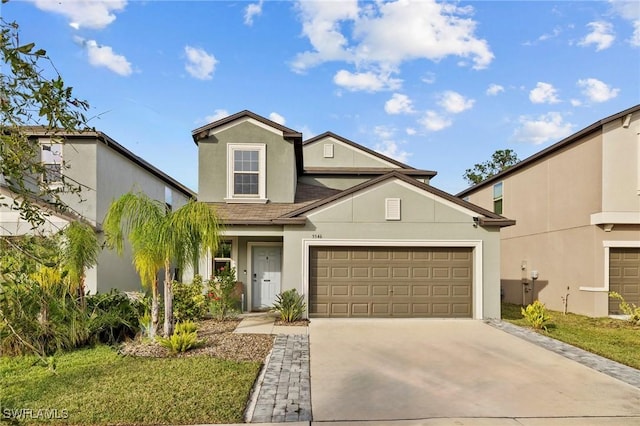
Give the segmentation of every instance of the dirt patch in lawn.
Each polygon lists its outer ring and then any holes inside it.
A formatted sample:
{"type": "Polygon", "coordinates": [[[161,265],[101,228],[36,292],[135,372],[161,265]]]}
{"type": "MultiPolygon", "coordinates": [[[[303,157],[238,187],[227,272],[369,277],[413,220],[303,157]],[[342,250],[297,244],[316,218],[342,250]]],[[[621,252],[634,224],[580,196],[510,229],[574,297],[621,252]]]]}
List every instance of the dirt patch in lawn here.
{"type": "Polygon", "coordinates": [[[181,354],[171,355],[169,351],[161,346],[156,342],[148,341],[131,341],[122,345],[120,352],[124,355],[144,357],[168,357],[172,356],[179,357],[206,356],[236,361],[250,361],[263,362],[273,345],[274,336],[266,334],[233,334],[233,332],[241,320],[230,320],[220,321],[210,319],[199,322],[198,337],[204,340],[204,345],[181,354]]]}

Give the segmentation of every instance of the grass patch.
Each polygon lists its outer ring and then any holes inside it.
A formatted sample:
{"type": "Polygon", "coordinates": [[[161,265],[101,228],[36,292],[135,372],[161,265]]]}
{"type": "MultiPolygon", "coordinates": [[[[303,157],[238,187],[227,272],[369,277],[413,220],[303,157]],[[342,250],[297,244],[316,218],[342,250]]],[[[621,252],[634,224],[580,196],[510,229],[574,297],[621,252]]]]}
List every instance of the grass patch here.
{"type": "MultiPolygon", "coordinates": [[[[636,326],[626,321],[607,318],[593,318],[569,313],[565,315],[561,312],[553,311],[548,311],[551,318],[546,331],[539,331],[543,334],[572,345],[640,370],[640,326],[636,326]]],[[[507,304],[502,304],[502,319],[519,326],[528,327],[527,323],[522,316],[519,305],[507,304]]]]}
{"type": "Polygon", "coordinates": [[[240,423],[252,386],[260,368],[260,363],[227,361],[204,356],[184,358],[137,358],[120,356],[110,347],[101,346],[56,356],[57,368],[55,373],[37,363],[35,357],[0,358],[0,382],[3,388],[0,403],[0,417],[6,417],[7,409],[26,409],[36,413],[40,410],[57,410],[58,414],[66,412],[69,418],[55,420],[26,418],[26,423],[93,424],[118,424],[123,425],[229,423],[240,423]]]}

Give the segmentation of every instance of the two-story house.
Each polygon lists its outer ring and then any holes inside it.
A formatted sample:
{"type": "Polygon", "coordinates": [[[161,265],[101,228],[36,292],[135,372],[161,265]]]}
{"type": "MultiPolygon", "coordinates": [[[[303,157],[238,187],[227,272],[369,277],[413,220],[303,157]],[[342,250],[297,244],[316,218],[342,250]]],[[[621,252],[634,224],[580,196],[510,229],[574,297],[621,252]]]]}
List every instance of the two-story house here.
{"type": "MultiPolygon", "coordinates": [[[[76,133],[57,133],[53,136],[46,133],[43,128],[33,128],[30,135],[41,143],[41,159],[47,170],[46,175],[38,178],[53,186],[59,185],[62,177],[68,182],[81,187],[80,194],[64,194],[62,198],[70,210],[65,214],[47,208],[46,202],[41,207],[49,211],[50,217],[40,229],[33,230],[31,224],[20,219],[19,213],[10,207],[13,194],[5,187],[0,189],[5,198],[3,202],[10,206],[0,207],[0,232],[2,236],[21,235],[35,232],[52,233],[60,230],[70,221],[82,218],[95,227],[102,242],[102,222],[111,203],[121,195],[131,190],[142,192],[174,209],[178,208],[196,196],[194,192],[133,153],[102,132],[96,131],[76,133]]],[[[130,253],[126,252],[120,257],[113,250],[102,249],[99,255],[97,266],[87,272],[85,286],[91,294],[108,291],[113,288],[128,291],[141,289],[140,280],[133,266],[130,253]]]]}
{"type": "Polygon", "coordinates": [[[505,301],[526,305],[537,298],[554,310],[565,310],[591,316],[602,316],[619,313],[619,302],[608,297],[609,290],[618,292],[629,302],[640,305],[640,104],[597,122],[554,144],[501,173],[458,194],[470,202],[515,219],[518,224],[501,230],[502,249],[501,276],[505,301]]]}
{"type": "Polygon", "coordinates": [[[512,225],[513,221],[436,189],[429,183],[435,172],[415,169],[332,133],[326,133],[303,142],[302,134],[251,112],[243,111],[194,130],[192,135],[199,152],[199,200],[209,203],[225,223],[224,243],[200,268],[201,273],[211,276],[217,268],[228,265],[236,268],[238,280],[244,284],[244,310],[258,310],[270,307],[280,292],[293,288],[304,295],[311,317],[450,317],[495,318],[500,316],[500,227],[512,225]]]}

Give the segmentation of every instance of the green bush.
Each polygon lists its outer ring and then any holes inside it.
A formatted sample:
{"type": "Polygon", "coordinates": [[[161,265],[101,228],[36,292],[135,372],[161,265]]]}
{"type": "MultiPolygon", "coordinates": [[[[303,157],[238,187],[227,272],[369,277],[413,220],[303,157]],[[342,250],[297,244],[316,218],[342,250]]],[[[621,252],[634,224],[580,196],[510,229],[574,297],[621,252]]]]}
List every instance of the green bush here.
{"type": "Polygon", "coordinates": [[[521,308],[521,312],[523,316],[527,322],[532,328],[537,329],[542,329],[546,330],[546,323],[552,319],[547,313],[545,305],[538,300],[536,300],[525,308],[521,308]]]}
{"type": "Polygon", "coordinates": [[[88,344],[91,340],[90,323],[86,311],[81,308],[75,297],[68,293],[57,294],[45,288],[29,277],[24,274],[18,274],[0,283],[0,353],[8,355],[36,354],[42,357],[48,356],[62,350],[68,350],[88,344]]]}
{"type": "Polygon", "coordinates": [[[290,289],[276,296],[276,301],[271,311],[279,313],[281,320],[287,322],[292,322],[300,319],[305,311],[306,307],[303,296],[297,293],[296,289],[290,289]]]}
{"type": "Polygon", "coordinates": [[[169,337],[157,337],[156,339],[161,346],[169,350],[172,354],[183,353],[189,350],[202,346],[204,340],[198,339],[197,332],[197,325],[193,322],[188,321],[184,323],[177,323],[173,334],[169,337]]]}
{"type": "Polygon", "coordinates": [[[201,320],[207,312],[206,299],[203,293],[203,282],[201,276],[196,275],[191,283],[181,283],[175,282],[173,285],[173,311],[176,322],[201,320]]]}
{"type": "Polygon", "coordinates": [[[624,314],[629,316],[629,322],[630,322],[636,325],[640,325],[640,307],[636,306],[635,304],[626,302],[622,295],[616,292],[612,291],[609,293],[609,297],[620,301],[620,309],[624,314]]]}
{"type": "Polygon", "coordinates": [[[133,300],[125,294],[114,289],[108,293],[94,295],[87,298],[87,309],[90,320],[90,331],[97,341],[108,344],[114,344],[134,337],[140,329],[140,319],[143,315],[145,309],[144,302],[133,300]]]}
{"type": "Polygon", "coordinates": [[[209,302],[209,309],[211,314],[218,320],[223,320],[235,313],[237,309],[238,301],[234,294],[237,282],[235,268],[223,267],[217,271],[213,279],[208,282],[209,290],[208,294],[209,302]]]}

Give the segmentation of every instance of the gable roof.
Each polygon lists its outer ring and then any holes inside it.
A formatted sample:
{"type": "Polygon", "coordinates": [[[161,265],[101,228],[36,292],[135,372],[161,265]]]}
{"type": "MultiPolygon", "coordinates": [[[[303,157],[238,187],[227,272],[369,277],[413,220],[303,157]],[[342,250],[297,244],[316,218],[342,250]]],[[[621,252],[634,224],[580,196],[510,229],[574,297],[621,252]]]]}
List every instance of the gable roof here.
{"type": "Polygon", "coordinates": [[[289,139],[302,139],[302,133],[296,131],[259,115],[247,110],[245,110],[223,118],[196,129],[192,131],[192,137],[197,146],[199,140],[207,138],[212,130],[243,118],[251,118],[275,129],[282,131],[284,138],[289,139]]]}
{"type": "Polygon", "coordinates": [[[499,226],[501,227],[514,225],[515,221],[494,213],[490,211],[465,201],[432,186],[421,182],[400,172],[393,170],[381,176],[350,188],[336,194],[306,205],[283,216],[285,218],[292,218],[299,217],[317,208],[341,199],[385,181],[392,179],[397,179],[407,183],[441,198],[479,214],[478,223],[482,226],[499,226]]]}
{"type": "Polygon", "coordinates": [[[23,128],[28,132],[29,137],[60,137],[64,139],[76,139],[93,138],[110,148],[166,183],[181,192],[186,196],[190,198],[195,198],[197,193],[176,180],[123,146],[103,132],[94,130],[86,130],[74,132],[69,132],[57,130],[50,131],[43,126],[32,126],[23,128]]]}
{"type": "MultiPolygon", "coordinates": [[[[364,146],[329,131],[328,131],[302,142],[304,147],[330,137],[361,151],[365,152],[383,161],[394,164],[401,169],[418,170],[412,167],[364,146]]],[[[435,176],[437,172],[431,171],[420,170],[426,175],[435,176]]]]}
{"type": "Polygon", "coordinates": [[[456,195],[458,197],[463,197],[479,189],[492,184],[522,169],[532,165],[542,160],[556,152],[572,145],[580,141],[585,137],[591,134],[602,130],[605,125],[613,121],[634,113],[640,111],[640,104],[639,104],[613,115],[598,121],[539,152],[521,161],[507,169],[479,183],[464,190],[456,195]]]}

